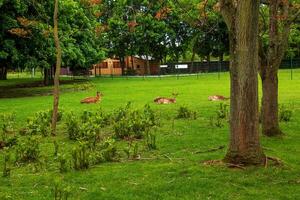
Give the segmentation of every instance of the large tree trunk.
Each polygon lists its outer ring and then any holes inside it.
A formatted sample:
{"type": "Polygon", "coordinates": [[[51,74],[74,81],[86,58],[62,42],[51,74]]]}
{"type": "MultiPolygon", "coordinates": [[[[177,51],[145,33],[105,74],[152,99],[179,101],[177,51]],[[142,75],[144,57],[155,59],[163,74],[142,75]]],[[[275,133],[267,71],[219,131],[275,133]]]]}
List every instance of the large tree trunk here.
{"type": "Polygon", "coordinates": [[[0,69],[0,80],[7,80],[7,69],[3,64],[0,69]]]}
{"type": "Polygon", "coordinates": [[[230,120],[230,145],[226,156],[224,160],[227,162],[239,164],[254,165],[263,164],[265,157],[261,147],[259,137],[258,98],[258,80],[257,76],[258,56],[258,42],[257,38],[258,34],[258,18],[259,0],[244,0],[243,3],[238,3],[236,7],[232,0],[230,5],[224,3],[224,1],[221,1],[221,11],[229,28],[231,60],[230,67],[231,93],[230,120]]]}
{"type": "Polygon", "coordinates": [[[262,100],[261,117],[262,121],[262,131],[264,135],[271,136],[281,135],[282,133],[279,127],[278,112],[278,79],[277,70],[271,72],[267,70],[268,72],[265,73],[264,76],[261,76],[262,82],[263,93],[262,100]]]}
{"type": "Polygon", "coordinates": [[[268,52],[264,52],[262,40],[260,42],[260,58],[261,62],[260,69],[260,74],[262,82],[263,91],[262,106],[261,110],[262,112],[261,119],[262,117],[262,131],[264,135],[269,136],[277,136],[283,134],[279,127],[278,112],[278,70],[287,48],[291,22],[291,20],[288,20],[290,6],[288,1],[284,2],[278,0],[274,0],[269,2],[269,44],[267,51],[268,52]],[[286,18],[283,24],[282,28],[279,28],[279,18],[280,14],[286,18]]]}
{"type": "Polygon", "coordinates": [[[55,6],[53,19],[54,21],[54,28],[53,30],[55,43],[56,49],[56,67],[54,81],[54,85],[53,98],[54,96],[53,108],[52,123],[51,125],[52,135],[56,135],[56,128],[58,115],[59,99],[59,79],[61,67],[61,53],[62,55],[61,49],[58,32],[58,0],[55,0],[55,6]]]}

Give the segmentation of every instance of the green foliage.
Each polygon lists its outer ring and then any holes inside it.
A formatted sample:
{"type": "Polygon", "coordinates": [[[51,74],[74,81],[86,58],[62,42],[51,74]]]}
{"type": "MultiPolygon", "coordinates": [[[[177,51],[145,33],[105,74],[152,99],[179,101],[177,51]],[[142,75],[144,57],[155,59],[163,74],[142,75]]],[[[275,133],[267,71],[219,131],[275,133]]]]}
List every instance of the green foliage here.
{"type": "Polygon", "coordinates": [[[216,127],[220,128],[224,127],[225,123],[228,122],[229,118],[229,114],[228,107],[230,107],[226,104],[222,103],[220,103],[218,108],[215,112],[215,115],[210,118],[210,124],[212,127],[216,127]]]}
{"type": "Polygon", "coordinates": [[[11,140],[10,134],[15,132],[15,114],[11,113],[9,114],[1,114],[0,117],[0,123],[1,139],[5,144],[9,142],[9,140],[11,140]]]}
{"type": "Polygon", "coordinates": [[[124,108],[121,108],[116,112],[115,117],[115,122],[114,126],[113,126],[116,138],[124,139],[125,138],[134,138],[139,139],[143,138],[145,134],[149,132],[152,128],[158,124],[157,120],[153,111],[148,104],[145,106],[143,111],[131,109],[130,104],[129,102],[124,108]]]}
{"type": "Polygon", "coordinates": [[[16,162],[19,163],[19,162],[23,163],[34,162],[39,160],[40,156],[40,149],[39,145],[40,141],[40,137],[36,136],[27,136],[25,137],[20,137],[18,140],[18,142],[16,148],[16,162]]]}
{"type": "Polygon", "coordinates": [[[90,167],[90,163],[89,159],[90,155],[90,151],[87,144],[85,143],[78,143],[80,144],[75,147],[74,147],[72,151],[73,167],[76,170],[84,170],[89,168],[90,167]]]}
{"type": "Polygon", "coordinates": [[[282,122],[289,122],[291,120],[293,113],[292,109],[284,105],[280,105],[279,108],[279,121],[282,122]]]}
{"type": "Polygon", "coordinates": [[[197,119],[197,112],[195,111],[190,110],[189,108],[185,106],[181,106],[177,111],[177,115],[176,118],[179,119],[197,119]]]}
{"type": "Polygon", "coordinates": [[[58,154],[57,158],[59,163],[59,169],[60,173],[64,173],[68,171],[69,169],[70,164],[66,154],[62,153],[63,154],[58,154]]]}
{"type": "Polygon", "coordinates": [[[72,112],[67,115],[67,119],[66,123],[68,135],[69,135],[69,139],[74,140],[80,140],[89,141],[95,145],[92,146],[95,146],[96,142],[100,139],[101,133],[101,128],[103,128],[111,123],[111,116],[110,114],[106,114],[101,110],[103,109],[100,109],[96,112],[84,111],[80,117],[78,117],[72,112]]]}
{"type": "Polygon", "coordinates": [[[11,156],[9,151],[10,150],[6,149],[3,154],[3,177],[9,177],[10,175],[11,169],[10,164],[11,160],[11,156]]]}
{"type": "Polygon", "coordinates": [[[54,200],[68,200],[71,195],[72,189],[69,185],[65,184],[62,179],[58,178],[57,177],[54,181],[53,193],[54,195],[54,200]]]}
{"type": "MultiPolygon", "coordinates": [[[[41,135],[45,137],[50,135],[51,134],[51,130],[52,110],[48,110],[44,111],[36,112],[34,116],[27,119],[27,122],[25,130],[25,134],[28,135],[41,135]]],[[[63,115],[63,111],[59,109],[57,122],[61,121],[63,115]]]]}
{"type": "Polygon", "coordinates": [[[102,154],[105,162],[106,161],[114,161],[114,160],[117,155],[117,150],[115,142],[115,140],[111,139],[107,139],[99,146],[98,151],[99,149],[102,154]]]}
{"type": "Polygon", "coordinates": [[[150,132],[151,133],[147,133],[146,142],[146,144],[149,150],[153,150],[157,149],[156,142],[156,136],[155,134],[150,132]]]}

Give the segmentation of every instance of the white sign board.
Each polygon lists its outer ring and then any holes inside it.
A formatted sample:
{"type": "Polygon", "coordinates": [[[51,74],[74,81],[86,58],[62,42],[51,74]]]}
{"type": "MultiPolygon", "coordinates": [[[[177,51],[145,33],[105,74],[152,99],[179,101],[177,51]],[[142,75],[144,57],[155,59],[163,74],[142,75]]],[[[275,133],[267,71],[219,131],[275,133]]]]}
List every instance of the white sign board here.
{"type": "Polygon", "coordinates": [[[169,66],[167,65],[160,65],[160,68],[167,68],[169,66]]]}
{"type": "Polygon", "coordinates": [[[175,68],[180,69],[188,69],[188,65],[186,64],[178,64],[180,65],[175,65],[175,68]]]}

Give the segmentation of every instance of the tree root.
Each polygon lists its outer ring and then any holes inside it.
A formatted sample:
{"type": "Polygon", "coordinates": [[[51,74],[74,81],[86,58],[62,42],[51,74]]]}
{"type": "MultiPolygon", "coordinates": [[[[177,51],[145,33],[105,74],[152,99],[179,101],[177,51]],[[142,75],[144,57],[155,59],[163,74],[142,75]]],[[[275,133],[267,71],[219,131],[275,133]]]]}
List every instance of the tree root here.
{"type": "Polygon", "coordinates": [[[247,168],[243,167],[245,166],[241,164],[227,163],[221,160],[207,160],[209,161],[204,161],[203,163],[204,165],[213,166],[225,166],[229,168],[232,168],[245,170],[247,168]]]}
{"type": "Polygon", "coordinates": [[[276,166],[284,166],[284,162],[278,158],[274,157],[266,156],[265,159],[265,165],[264,163],[266,169],[268,166],[268,161],[272,161],[276,166]]]}
{"type": "Polygon", "coordinates": [[[209,149],[207,150],[197,151],[192,154],[195,154],[206,153],[213,152],[224,149],[225,147],[225,145],[221,145],[223,146],[220,146],[216,148],[209,149]]]}

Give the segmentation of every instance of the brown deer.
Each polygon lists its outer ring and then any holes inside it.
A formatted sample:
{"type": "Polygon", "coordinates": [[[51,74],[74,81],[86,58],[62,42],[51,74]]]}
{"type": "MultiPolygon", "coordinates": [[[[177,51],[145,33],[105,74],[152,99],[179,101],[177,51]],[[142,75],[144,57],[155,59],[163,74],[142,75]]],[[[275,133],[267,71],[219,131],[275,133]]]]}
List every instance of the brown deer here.
{"type": "Polygon", "coordinates": [[[213,96],[209,96],[208,99],[210,101],[224,101],[229,99],[231,99],[220,95],[215,95],[213,96]]]}
{"type": "Polygon", "coordinates": [[[80,101],[80,103],[82,103],[83,105],[83,103],[87,104],[96,103],[102,99],[100,98],[104,95],[102,93],[98,92],[97,93],[96,97],[88,97],[80,101]]]}
{"type": "Polygon", "coordinates": [[[176,98],[178,95],[178,93],[172,93],[173,98],[159,97],[155,98],[154,101],[156,104],[171,104],[176,103],[176,98]]]}

